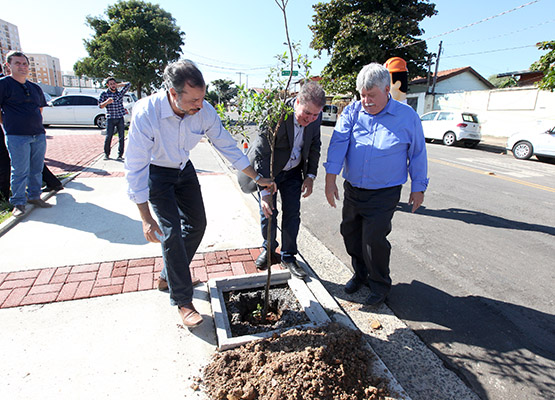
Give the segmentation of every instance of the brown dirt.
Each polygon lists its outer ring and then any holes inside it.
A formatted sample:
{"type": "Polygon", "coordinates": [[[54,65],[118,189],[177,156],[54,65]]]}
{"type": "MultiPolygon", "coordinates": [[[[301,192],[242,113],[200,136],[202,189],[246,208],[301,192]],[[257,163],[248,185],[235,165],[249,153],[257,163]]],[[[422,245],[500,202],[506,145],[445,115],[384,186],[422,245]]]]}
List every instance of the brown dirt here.
{"type": "Polygon", "coordinates": [[[268,339],[259,340],[228,351],[216,354],[211,362],[204,369],[203,386],[210,399],[215,400],[332,400],[387,399],[389,395],[384,382],[371,376],[370,369],[373,356],[366,348],[361,333],[334,323],[325,327],[302,330],[294,329],[268,339]]]}

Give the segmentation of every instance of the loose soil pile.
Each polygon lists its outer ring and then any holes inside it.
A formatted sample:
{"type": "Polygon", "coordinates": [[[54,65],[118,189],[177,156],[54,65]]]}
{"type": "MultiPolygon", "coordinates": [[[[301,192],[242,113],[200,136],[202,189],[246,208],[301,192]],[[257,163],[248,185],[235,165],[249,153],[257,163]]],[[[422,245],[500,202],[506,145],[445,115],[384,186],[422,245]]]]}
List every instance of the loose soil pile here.
{"type": "Polygon", "coordinates": [[[225,352],[216,354],[210,364],[205,367],[203,383],[208,396],[214,400],[338,400],[387,399],[389,395],[383,381],[370,375],[372,355],[366,348],[361,333],[335,323],[323,327],[304,330],[294,329],[268,339],[259,340],[225,352]]]}

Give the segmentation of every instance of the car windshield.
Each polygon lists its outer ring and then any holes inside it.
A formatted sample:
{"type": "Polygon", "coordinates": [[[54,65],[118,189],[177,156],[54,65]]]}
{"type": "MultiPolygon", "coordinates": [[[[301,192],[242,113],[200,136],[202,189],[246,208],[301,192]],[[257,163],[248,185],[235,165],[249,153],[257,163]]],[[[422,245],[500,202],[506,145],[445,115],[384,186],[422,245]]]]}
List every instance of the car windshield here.
{"type": "Polygon", "coordinates": [[[462,117],[463,121],[467,122],[478,123],[479,123],[478,117],[476,114],[464,113],[463,112],[462,117]]]}

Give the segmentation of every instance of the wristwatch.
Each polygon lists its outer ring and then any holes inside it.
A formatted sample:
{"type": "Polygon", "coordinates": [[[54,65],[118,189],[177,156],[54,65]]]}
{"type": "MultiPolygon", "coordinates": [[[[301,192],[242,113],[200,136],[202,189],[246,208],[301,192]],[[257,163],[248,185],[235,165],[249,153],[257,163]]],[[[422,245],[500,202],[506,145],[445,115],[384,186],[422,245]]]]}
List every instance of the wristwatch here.
{"type": "Polygon", "coordinates": [[[256,183],[262,178],[264,177],[262,176],[259,172],[255,178],[254,177],[254,182],[256,183]]]}

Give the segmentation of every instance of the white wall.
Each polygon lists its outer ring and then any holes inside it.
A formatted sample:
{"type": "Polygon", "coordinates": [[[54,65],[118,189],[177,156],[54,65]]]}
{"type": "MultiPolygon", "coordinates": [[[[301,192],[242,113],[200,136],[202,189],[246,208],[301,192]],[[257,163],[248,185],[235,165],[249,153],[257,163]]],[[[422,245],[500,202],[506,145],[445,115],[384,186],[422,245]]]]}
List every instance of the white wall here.
{"type": "MultiPolygon", "coordinates": [[[[449,93],[435,96],[427,95],[424,104],[424,112],[440,109],[456,109],[467,110],[477,114],[482,125],[482,134],[486,135],[507,137],[520,132],[539,132],[555,126],[555,92],[544,91],[534,88],[512,88],[504,89],[469,91],[454,93],[449,93]]],[[[421,102],[419,98],[419,109],[421,102]]]]}

